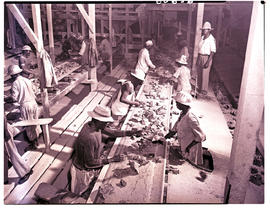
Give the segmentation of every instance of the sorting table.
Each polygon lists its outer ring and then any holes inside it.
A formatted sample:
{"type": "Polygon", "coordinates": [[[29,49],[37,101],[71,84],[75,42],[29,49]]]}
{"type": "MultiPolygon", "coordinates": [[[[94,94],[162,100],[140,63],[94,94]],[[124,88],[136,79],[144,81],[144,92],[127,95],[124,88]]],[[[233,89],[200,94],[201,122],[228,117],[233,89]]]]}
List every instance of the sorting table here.
{"type": "Polygon", "coordinates": [[[162,203],[165,177],[167,146],[166,141],[164,138],[169,129],[172,87],[167,83],[161,83],[162,77],[155,72],[149,72],[137,95],[137,99],[144,102],[143,106],[131,108],[121,129],[124,130],[130,130],[133,128],[143,128],[143,135],[139,137],[132,136],[132,137],[117,138],[108,157],[109,158],[119,154],[125,154],[125,160],[121,162],[108,164],[103,167],[87,202],[88,203],[162,203]]]}

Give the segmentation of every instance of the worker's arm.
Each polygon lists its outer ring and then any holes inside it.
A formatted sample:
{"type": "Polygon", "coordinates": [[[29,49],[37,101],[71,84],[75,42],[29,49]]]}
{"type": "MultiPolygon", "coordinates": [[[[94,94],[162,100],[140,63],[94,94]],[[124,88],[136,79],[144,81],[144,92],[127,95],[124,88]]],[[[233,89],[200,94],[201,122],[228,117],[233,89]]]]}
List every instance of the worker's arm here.
{"type": "Polygon", "coordinates": [[[134,136],[140,136],[142,132],[142,130],[135,129],[131,130],[124,131],[122,130],[111,129],[106,127],[102,132],[103,133],[109,136],[114,137],[123,137],[136,135],[134,136]]]}
{"type": "Polygon", "coordinates": [[[148,66],[154,69],[157,67],[152,63],[152,62],[150,58],[150,55],[148,50],[147,53],[143,54],[145,55],[145,59],[148,66]]]}
{"type": "Polygon", "coordinates": [[[135,101],[128,100],[127,97],[130,93],[129,90],[127,90],[125,85],[123,85],[121,91],[122,89],[122,94],[120,98],[120,101],[123,103],[131,105],[139,106],[140,104],[139,102],[135,101]]]}

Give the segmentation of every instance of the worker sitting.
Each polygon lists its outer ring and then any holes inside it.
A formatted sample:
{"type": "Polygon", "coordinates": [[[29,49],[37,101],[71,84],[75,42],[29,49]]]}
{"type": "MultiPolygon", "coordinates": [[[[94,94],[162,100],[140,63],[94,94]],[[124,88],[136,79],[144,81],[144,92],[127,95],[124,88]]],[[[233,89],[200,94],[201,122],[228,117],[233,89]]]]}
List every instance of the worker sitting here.
{"type": "Polygon", "coordinates": [[[191,164],[198,168],[205,169],[203,166],[203,153],[202,142],[206,140],[206,136],[200,126],[197,116],[192,112],[191,107],[192,97],[190,94],[181,91],[181,92],[177,94],[174,98],[175,99],[177,108],[182,111],[182,112],[178,120],[173,129],[175,131],[170,131],[164,138],[171,138],[176,132],[178,139],[180,145],[181,151],[182,156],[191,164]]]}
{"type": "Polygon", "coordinates": [[[82,195],[89,187],[89,185],[95,178],[99,172],[102,166],[111,162],[118,162],[123,160],[123,155],[117,155],[110,159],[101,159],[101,151],[103,147],[102,140],[102,134],[108,135],[112,137],[122,137],[134,135],[140,135],[142,131],[136,130],[126,131],[114,130],[106,128],[107,122],[113,122],[113,119],[111,115],[111,111],[109,107],[98,105],[94,110],[88,113],[92,120],[86,123],[85,123],[74,144],[74,151],[72,159],[71,174],[71,191],[76,194],[82,195]]]}
{"type": "MultiPolygon", "coordinates": [[[[31,81],[25,77],[21,76],[22,70],[18,65],[10,65],[8,68],[8,73],[11,77],[12,84],[11,91],[11,96],[6,98],[5,101],[13,103],[17,101],[20,105],[20,110],[21,116],[23,120],[29,120],[38,119],[39,115],[37,102],[36,101],[36,97],[34,91],[34,87],[31,81]]],[[[27,136],[30,141],[33,148],[36,148],[38,144],[37,140],[41,132],[41,129],[39,125],[35,126],[29,126],[25,128],[27,136]]]]}
{"type": "Polygon", "coordinates": [[[19,58],[19,62],[18,64],[21,69],[23,69],[23,76],[30,78],[33,77],[38,77],[38,72],[36,72],[32,69],[37,68],[37,67],[38,66],[34,64],[34,62],[33,58],[29,57],[31,56],[31,52],[32,50],[30,46],[26,45],[22,47],[22,54],[19,58]]]}
{"type": "Polygon", "coordinates": [[[135,101],[135,94],[134,87],[131,81],[123,79],[120,80],[118,80],[118,83],[121,83],[121,87],[117,95],[117,97],[113,103],[111,109],[112,107],[112,115],[115,121],[114,120],[114,125],[115,127],[119,127],[119,126],[123,121],[128,112],[130,105],[139,106],[141,102],[135,101]]]}
{"type": "Polygon", "coordinates": [[[189,93],[191,92],[191,88],[190,79],[191,79],[190,70],[187,66],[187,60],[185,55],[182,55],[181,57],[175,60],[177,66],[174,74],[173,75],[172,79],[176,84],[177,82],[176,93],[183,91],[189,93]]]}
{"type": "Polygon", "coordinates": [[[99,50],[98,48],[100,55],[101,59],[103,63],[106,67],[106,71],[105,72],[106,74],[110,73],[111,69],[111,65],[112,51],[112,46],[106,34],[103,34],[102,38],[103,38],[99,46],[99,50]]]}

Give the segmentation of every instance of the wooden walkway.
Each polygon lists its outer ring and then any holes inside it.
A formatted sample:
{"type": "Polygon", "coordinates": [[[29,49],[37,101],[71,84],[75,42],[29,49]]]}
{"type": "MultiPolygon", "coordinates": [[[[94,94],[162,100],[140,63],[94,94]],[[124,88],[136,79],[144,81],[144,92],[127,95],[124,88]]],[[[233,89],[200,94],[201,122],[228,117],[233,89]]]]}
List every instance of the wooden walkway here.
{"type": "Polygon", "coordinates": [[[68,184],[67,174],[69,170],[71,163],[70,159],[72,151],[72,146],[77,135],[84,123],[91,119],[86,112],[93,110],[96,105],[102,102],[104,104],[108,104],[113,94],[116,92],[118,85],[116,81],[121,78],[125,78],[128,70],[119,65],[112,71],[111,75],[102,78],[98,85],[97,91],[91,92],[77,105],[72,106],[68,112],[57,123],[50,127],[51,148],[48,152],[44,153],[44,145],[40,145],[36,151],[29,151],[24,154],[23,157],[28,164],[33,168],[33,173],[25,183],[21,184],[17,183],[19,179],[13,167],[9,171],[9,179],[10,183],[4,186],[4,204],[34,204],[36,203],[34,194],[40,183],[45,182],[53,185],[58,188],[66,188],[68,184]]]}

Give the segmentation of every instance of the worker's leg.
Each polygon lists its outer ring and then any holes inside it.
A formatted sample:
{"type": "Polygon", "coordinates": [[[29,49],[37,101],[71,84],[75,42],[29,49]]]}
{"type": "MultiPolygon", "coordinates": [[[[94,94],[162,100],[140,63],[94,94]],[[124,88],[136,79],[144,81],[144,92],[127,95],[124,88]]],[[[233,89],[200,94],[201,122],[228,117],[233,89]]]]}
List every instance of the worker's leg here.
{"type": "Polygon", "coordinates": [[[202,89],[201,87],[202,92],[203,92],[207,93],[208,91],[209,77],[210,71],[212,64],[212,62],[210,62],[208,67],[203,69],[202,72],[202,89]]]}

